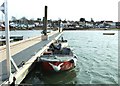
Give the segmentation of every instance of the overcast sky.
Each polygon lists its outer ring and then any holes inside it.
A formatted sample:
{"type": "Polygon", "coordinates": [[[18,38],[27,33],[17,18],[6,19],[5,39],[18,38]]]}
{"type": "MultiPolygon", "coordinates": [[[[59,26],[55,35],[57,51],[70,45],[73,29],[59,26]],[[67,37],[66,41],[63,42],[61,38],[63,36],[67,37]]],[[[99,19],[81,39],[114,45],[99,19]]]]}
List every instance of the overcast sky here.
{"type": "MultiPolygon", "coordinates": [[[[118,1],[120,0],[8,0],[9,19],[10,17],[10,20],[12,15],[18,19],[24,17],[25,17],[29,19],[35,18],[33,19],[39,18],[43,18],[44,14],[44,6],[47,5],[48,7],[48,19],[56,20],[60,18],[63,20],[65,19],[68,20],[79,20],[80,18],[84,18],[89,21],[92,17],[94,21],[108,20],[117,21],[118,21],[118,1]]],[[[4,13],[0,12],[0,21],[2,17],[2,14],[4,13]]],[[[4,0],[0,0],[0,5],[2,4],[4,0]]]]}

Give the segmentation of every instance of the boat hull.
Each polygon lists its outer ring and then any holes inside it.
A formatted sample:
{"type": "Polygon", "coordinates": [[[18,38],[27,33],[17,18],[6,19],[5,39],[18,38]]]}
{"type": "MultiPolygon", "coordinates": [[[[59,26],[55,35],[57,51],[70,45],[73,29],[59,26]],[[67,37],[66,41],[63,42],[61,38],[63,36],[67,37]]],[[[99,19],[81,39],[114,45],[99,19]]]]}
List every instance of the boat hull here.
{"type": "Polygon", "coordinates": [[[39,59],[40,64],[42,69],[44,70],[42,71],[49,72],[57,72],[66,71],[71,69],[75,67],[76,66],[77,58],[73,53],[72,51],[68,46],[67,40],[63,40],[63,37],[62,40],[58,40],[54,43],[52,43],[49,47],[49,49],[45,51],[41,57],[39,59]]]}
{"type": "Polygon", "coordinates": [[[103,33],[103,35],[115,35],[115,33],[103,33]]]}
{"type": "Polygon", "coordinates": [[[66,71],[71,69],[75,67],[75,63],[71,60],[71,61],[60,62],[56,62],[44,61],[42,62],[41,60],[41,64],[40,64],[43,70],[47,72],[55,72],[66,71]],[[52,65],[50,64],[54,64],[53,65],[58,67],[61,63],[62,65],[59,67],[61,68],[56,71],[52,65]]]}

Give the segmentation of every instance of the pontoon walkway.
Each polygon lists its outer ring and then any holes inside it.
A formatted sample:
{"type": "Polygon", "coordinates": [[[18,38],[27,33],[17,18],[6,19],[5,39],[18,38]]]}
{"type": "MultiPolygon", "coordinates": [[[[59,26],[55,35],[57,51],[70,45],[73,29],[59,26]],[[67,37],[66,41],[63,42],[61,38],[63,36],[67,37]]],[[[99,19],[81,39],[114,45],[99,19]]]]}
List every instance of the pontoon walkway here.
{"type": "MultiPolygon", "coordinates": [[[[12,68],[12,72],[14,72],[14,76],[17,78],[16,83],[18,84],[22,81],[29,71],[29,68],[39,55],[45,50],[48,45],[48,44],[52,43],[52,42],[55,38],[60,36],[62,34],[57,31],[55,32],[54,32],[51,34],[49,34],[49,40],[47,40],[41,41],[41,36],[33,38],[30,39],[25,41],[24,39],[22,42],[15,44],[11,45],[11,53],[12,57],[16,64],[19,68],[20,70],[16,73],[15,69],[14,68],[13,66],[12,68]],[[24,65],[21,64],[25,63],[24,64],[24,65]],[[19,75],[18,73],[19,71],[19,75]],[[28,63],[30,64],[27,64],[28,63]]],[[[6,49],[5,47],[1,47],[0,50],[0,85],[8,79],[7,73],[6,62],[6,58],[5,60],[6,54],[6,49]]]]}

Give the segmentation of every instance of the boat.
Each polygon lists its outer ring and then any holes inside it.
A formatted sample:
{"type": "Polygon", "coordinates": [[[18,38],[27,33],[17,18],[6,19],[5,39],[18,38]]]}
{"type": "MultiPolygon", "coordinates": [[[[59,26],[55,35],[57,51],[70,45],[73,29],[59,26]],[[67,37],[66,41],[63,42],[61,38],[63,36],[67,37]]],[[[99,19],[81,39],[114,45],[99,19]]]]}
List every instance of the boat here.
{"type": "Polygon", "coordinates": [[[115,33],[103,33],[103,35],[115,35],[115,33]]]}
{"type": "MultiPolygon", "coordinates": [[[[23,40],[23,35],[12,35],[11,34],[10,39],[13,39],[13,41],[18,41],[23,40]]],[[[7,37],[4,35],[3,34],[0,38],[3,39],[5,39],[7,37]]]]}
{"type": "MultiPolygon", "coordinates": [[[[6,43],[6,39],[1,39],[0,37],[0,46],[7,44],[6,43]]],[[[13,42],[13,39],[10,39],[10,42],[13,42]]]]}
{"type": "Polygon", "coordinates": [[[66,40],[62,41],[64,40],[61,41],[60,40],[56,41],[57,42],[51,44],[47,50],[48,51],[45,51],[41,57],[39,59],[40,64],[42,68],[45,72],[57,72],[66,71],[74,68],[75,67],[76,67],[77,58],[75,54],[73,54],[72,50],[67,46],[65,45],[67,45],[67,41],[66,40]],[[58,47],[61,46],[61,48],[58,47]]]}

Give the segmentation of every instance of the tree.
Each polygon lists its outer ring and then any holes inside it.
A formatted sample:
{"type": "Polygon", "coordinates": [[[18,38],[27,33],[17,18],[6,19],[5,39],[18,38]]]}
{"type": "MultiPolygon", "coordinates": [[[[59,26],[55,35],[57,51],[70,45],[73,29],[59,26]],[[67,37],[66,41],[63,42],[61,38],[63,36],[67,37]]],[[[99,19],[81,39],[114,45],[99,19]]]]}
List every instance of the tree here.
{"type": "Polygon", "coordinates": [[[37,21],[41,21],[41,18],[37,18],[37,21]]]}
{"type": "Polygon", "coordinates": [[[27,24],[28,23],[28,19],[25,17],[23,17],[20,19],[22,24],[27,24]]]}
{"type": "Polygon", "coordinates": [[[91,18],[91,22],[94,22],[93,18],[91,18]]]}
{"type": "Polygon", "coordinates": [[[14,21],[18,20],[15,18],[17,17],[12,16],[11,20],[14,21]]]}
{"type": "Polygon", "coordinates": [[[37,23],[38,21],[40,25],[41,23],[41,18],[37,18],[37,23]]]}
{"type": "Polygon", "coordinates": [[[34,19],[30,19],[29,22],[29,24],[34,24],[34,19]]]}
{"type": "Polygon", "coordinates": [[[86,21],[85,18],[80,18],[80,22],[85,22],[86,21]]]}
{"type": "Polygon", "coordinates": [[[11,18],[11,22],[17,23],[17,21],[16,17],[12,16],[11,18]]]}

